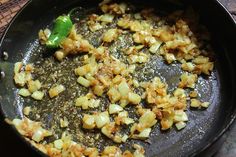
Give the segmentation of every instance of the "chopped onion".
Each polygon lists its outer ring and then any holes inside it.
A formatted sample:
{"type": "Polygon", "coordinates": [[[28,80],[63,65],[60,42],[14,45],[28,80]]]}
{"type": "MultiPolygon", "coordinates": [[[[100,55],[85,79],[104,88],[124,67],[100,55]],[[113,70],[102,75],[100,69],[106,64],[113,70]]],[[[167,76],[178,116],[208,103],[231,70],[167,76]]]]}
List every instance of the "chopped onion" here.
{"type": "Polygon", "coordinates": [[[158,41],[154,43],[149,49],[150,52],[152,53],[156,53],[160,47],[162,43],[161,41],[158,41]]]}
{"type": "Polygon", "coordinates": [[[89,108],[97,108],[99,106],[100,102],[100,100],[90,99],[90,95],[88,95],[92,93],[87,94],[86,96],[82,96],[76,99],[75,107],[76,106],[82,107],[83,110],[85,110],[89,108]]]}
{"type": "Polygon", "coordinates": [[[137,139],[143,139],[141,140],[146,139],[149,137],[149,136],[151,132],[151,128],[145,128],[144,130],[137,135],[136,134],[132,136],[132,138],[137,139]]]}
{"type": "Polygon", "coordinates": [[[199,100],[195,99],[191,99],[191,101],[190,106],[194,108],[198,108],[201,107],[201,102],[199,100]]]}
{"type": "Polygon", "coordinates": [[[104,112],[102,112],[97,115],[96,116],[95,123],[96,121],[96,126],[99,128],[101,128],[105,125],[111,122],[110,121],[109,115],[107,111],[104,112]]]}
{"type": "Polygon", "coordinates": [[[91,108],[95,108],[99,107],[100,101],[101,100],[90,99],[89,102],[89,107],[91,108]]]}
{"type": "Polygon", "coordinates": [[[133,157],[145,157],[144,152],[145,154],[145,151],[143,147],[137,144],[135,144],[132,146],[136,149],[134,153],[133,152],[133,157]]]}
{"type": "Polygon", "coordinates": [[[32,74],[28,72],[26,72],[25,77],[26,82],[27,82],[31,80],[32,80],[32,74]]]}
{"type": "Polygon", "coordinates": [[[118,116],[119,117],[128,117],[128,112],[127,111],[123,111],[119,113],[118,116]]]}
{"type": "Polygon", "coordinates": [[[196,57],[193,61],[193,63],[198,64],[204,64],[208,62],[209,62],[209,57],[201,56],[196,57]]]}
{"type": "Polygon", "coordinates": [[[88,72],[85,67],[86,66],[81,66],[83,67],[79,67],[75,69],[75,74],[81,76],[87,75],[85,74],[88,72]]]}
{"type": "Polygon", "coordinates": [[[142,17],[140,13],[135,13],[134,16],[134,18],[138,20],[142,19],[142,17]]]}
{"type": "Polygon", "coordinates": [[[56,85],[56,86],[52,88],[49,90],[49,94],[50,98],[56,97],[57,96],[66,89],[65,88],[63,85],[56,85]]]}
{"type": "Polygon", "coordinates": [[[121,151],[118,147],[114,146],[106,146],[103,151],[102,154],[103,157],[107,157],[111,156],[118,157],[123,156],[121,155],[121,151]]]}
{"type": "Polygon", "coordinates": [[[102,95],[104,92],[104,87],[99,85],[96,85],[93,89],[94,94],[96,94],[98,96],[102,96],[102,95]]]}
{"type": "Polygon", "coordinates": [[[120,11],[123,15],[124,14],[127,8],[127,4],[125,3],[120,3],[119,6],[120,11]]]}
{"type": "Polygon", "coordinates": [[[129,100],[128,102],[127,98],[122,98],[120,101],[120,106],[124,108],[125,108],[125,105],[126,107],[129,103],[129,100]]]}
{"type": "Polygon", "coordinates": [[[17,119],[15,118],[12,122],[16,128],[17,127],[20,126],[22,124],[22,120],[21,119],[17,119]]]}
{"type": "Polygon", "coordinates": [[[122,96],[127,96],[130,90],[129,85],[125,82],[127,81],[123,81],[119,84],[118,89],[119,91],[122,96]]]}
{"type": "Polygon", "coordinates": [[[134,120],[131,118],[126,118],[128,117],[124,118],[123,117],[122,122],[127,125],[134,123],[134,120]]]}
{"type": "Polygon", "coordinates": [[[146,126],[146,128],[149,128],[156,124],[157,120],[155,119],[156,117],[155,113],[149,110],[147,111],[140,117],[139,122],[140,124],[141,122],[141,124],[146,126]]]}
{"type": "Polygon", "coordinates": [[[82,120],[83,122],[83,128],[88,129],[93,129],[95,126],[95,119],[93,115],[91,115],[85,114],[82,120]]]}
{"type": "Polygon", "coordinates": [[[186,113],[182,110],[175,110],[174,121],[178,122],[183,121],[188,121],[188,118],[186,113]]]}
{"type": "Polygon", "coordinates": [[[77,97],[75,106],[83,107],[81,108],[85,110],[88,109],[89,105],[89,102],[87,97],[85,96],[83,96],[78,98],[77,97]]]}
{"type": "Polygon", "coordinates": [[[26,81],[26,73],[24,72],[19,72],[21,73],[17,73],[14,75],[14,79],[15,83],[16,84],[22,87],[25,85],[26,81]]]}
{"type": "Polygon", "coordinates": [[[103,27],[100,23],[96,22],[94,23],[93,21],[90,25],[89,23],[89,27],[92,32],[98,31],[99,30],[103,28],[103,27]]]}
{"type": "Polygon", "coordinates": [[[161,128],[162,130],[166,130],[172,127],[173,123],[173,120],[170,118],[163,118],[161,121],[161,128]]]}
{"type": "Polygon", "coordinates": [[[176,123],[175,125],[178,130],[180,130],[186,127],[186,123],[181,121],[181,122],[176,123]]]}
{"type": "Polygon", "coordinates": [[[65,117],[62,119],[60,119],[60,127],[63,128],[67,127],[69,124],[69,122],[67,118],[65,117]]]}
{"type": "Polygon", "coordinates": [[[189,87],[190,88],[194,88],[195,87],[195,83],[196,83],[198,78],[196,74],[185,73],[180,76],[181,80],[180,84],[179,82],[179,87],[182,88],[189,87]]]}
{"type": "Polygon", "coordinates": [[[21,62],[16,62],[14,65],[14,74],[16,74],[20,72],[22,67],[23,67],[23,63],[21,62]]]}
{"type": "Polygon", "coordinates": [[[129,137],[127,137],[129,136],[125,134],[125,136],[124,134],[121,140],[123,141],[121,142],[126,142],[129,137]]]}
{"type": "Polygon", "coordinates": [[[184,62],[181,66],[182,69],[186,71],[191,72],[195,69],[195,65],[193,63],[189,62],[185,63],[184,62]]]}
{"type": "Polygon", "coordinates": [[[116,88],[112,87],[111,87],[107,93],[107,95],[108,95],[111,102],[114,103],[118,101],[119,99],[120,101],[121,95],[120,93],[116,88]]]}
{"type": "Polygon", "coordinates": [[[55,58],[59,61],[61,61],[66,57],[66,53],[62,50],[57,50],[54,54],[55,58]]]}
{"type": "Polygon", "coordinates": [[[63,143],[64,144],[62,140],[60,139],[56,140],[55,139],[54,144],[55,148],[60,149],[64,148],[63,147],[63,143]]]}
{"type": "Polygon", "coordinates": [[[113,41],[114,40],[118,37],[118,29],[110,29],[103,34],[103,38],[102,38],[104,42],[108,42],[108,43],[113,41]]]}
{"type": "Polygon", "coordinates": [[[128,100],[133,104],[139,104],[141,100],[141,97],[137,94],[130,92],[128,94],[128,100]]]}
{"type": "Polygon", "coordinates": [[[31,107],[28,106],[24,108],[23,111],[24,115],[28,116],[31,111],[31,107]]]}
{"type": "Polygon", "coordinates": [[[110,114],[119,113],[119,112],[124,110],[123,109],[120,105],[113,104],[110,104],[109,107],[109,112],[110,114]]]}
{"type": "Polygon", "coordinates": [[[24,97],[30,96],[31,94],[28,89],[23,88],[19,90],[18,94],[24,97]]]}
{"type": "Polygon", "coordinates": [[[101,15],[99,18],[100,21],[108,23],[112,23],[114,18],[114,15],[110,14],[103,14],[105,15],[101,15]]]}
{"type": "Polygon", "coordinates": [[[30,96],[36,100],[42,100],[44,96],[44,93],[40,91],[36,91],[30,96]]]}
{"type": "Polygon", "coordinates": [[[77,80],[77,82],[85,87],[89,87],[90,85],[90,81],[86,79],[85,78],[80,76],[77,80]]]}
{"type": "Polygon", "coordinates": [[[41,84],[39,80],[34,80],[36,81],[31,80],[27,82],[27,84],[28,90],[32,93],[40,89],[41,88],[41,84]]]}
{"type": "Polygon", "coordinates": [[[167,60],[168,65],[169,64],[176,60],[175,55],[171,53],[167,53],[164,55],[166,62],[167,60]]]}
{"type": "Polygon", "coordinates": [[[191,91],[189,94],[190,97],[192,98],[196,98],[198,95],[197,91],[191,91]]]}
{"type": "Polygon", "coordinates": [[[173,95],[176,97],[181,98],[187,97],[186,96],[184,89],[180,88],[178,88],[174,91],[173,95]]]}
{"type": "Polygon", "coordinates": [[[209,102],[204,102],[200,104],[202,105],[201,106],[205,108],[208,108],[210,104],[209,102]]]}
{"type": "Polygon", "coordinates": [[[25,71],[30,72],[31,72],[35,69],[34,68],[32,64],[27,64],[25,67],[25,71]]]}
{"type": "Polygon", "coordinates": [[[44,136],[44,134],[43,136],[44,130],[41,128],[40,128],[36,130],[33,135],[32,138],[34,141],[39,142],[42,140],[43,140],[44,136]]]}
{"type": "Polygon", "coordinates": [[[139,82],[137,80],[133,80],[133,83],[134,87],[137,87],[135,88],[139,87],[139,82]]]}

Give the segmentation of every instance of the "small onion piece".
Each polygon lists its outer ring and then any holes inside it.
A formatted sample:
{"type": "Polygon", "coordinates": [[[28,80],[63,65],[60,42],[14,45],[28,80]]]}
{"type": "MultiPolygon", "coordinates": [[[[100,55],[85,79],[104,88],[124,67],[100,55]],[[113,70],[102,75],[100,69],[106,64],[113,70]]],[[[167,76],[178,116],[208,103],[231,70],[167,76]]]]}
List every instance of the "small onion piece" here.
{"type": "Polygon", "coordinates": [[[20,119],[13,119],[13,121],[12,122],[15,127],[19,127],[22,123],[22,120],[20,119]]]}
{"type": "Polygon", "coordinates": [[[123,109],[120,105],[113,104],[110,104],[109,107],[109,112],[110,114],[119,113],[119,112],[124,110],[123,109]]]}
{"type": "Polygon", "coordinates": [[[24,72],[19,72],[21,73],[16,73],[14,76],[15,85],[16,84],[19,86],[23,87],[25,84],[27,80],[26,79],[26,73],[24,72]]]}
{"type": "Polygon", "coordinates": [[[197,99],[191,99],[191,101],[190,106],[194,108],[198,108],[201,107],[201,102],[197,99]]]}
{"type": "Polygon", "coordinates": [[[67,127],[69,124],[69,122],[67,118],[65,117],[62,119],[60,119],[60,127],[63,128],[67,127]]]}
{"type": "Polygon", "coordinates": [[[179,130],[180,130],[186,127],[186,123],[184,122],[177,122],[179,123],[175,123],[176,128],[179,130]]]}
{"type": "Polygon", "coordinates": [[[147,128],[143,130],[138,136],[141,138],[148,138],[150,133],[151,133],[151,128],[147,128]]]}
{"type": "Polygon", "coordinates": [[[89,107],[91,108],[95,108],[99,107],[100,101],[101,100],[90,99],[89,102],[89,107]]]}
{"type": "Polygon", "coordinates": [[[97,128],[101,128],[105,125],[111,122],[110,121],[109,115],[107,111],[104,112],[102,112],[97,115],[96,116],[95,120],[97,128]]]}
{"type": "Polygon", "coordinates": [[[39,129],[35,131],[32,137],[33,140],[37,142],[41,142],[39,141],[43,140],[43,131],[40,127],[39,129]]]}
{"type": "Polygon", "coordinates": [[[22,67],[23,67],[23,63],[21,62],[16,62],[14,65],[14,74],[16,74],[20,72],[22,67]]]}
{"type": "Polygon", "coordinates": [[[121,96],[120,92],[114,87],[111,87],[107,93],[107,95],[108,95],[111,102],[114,103],[120,100],[121,96]]]}
{"type": "Polygon", "coordinates": [[[169,118],[163,118],[161,121],[161,128],[162,130],[166,130],[171,128],[173,124],[173,119],[169,118]]]}
{"type": "Polygon", "coordinates": [[[129,137],[129,136],[125,134],[125,136],[124,134],[121,140],[123,141],[121,142],[126,142],[129,137]]]}
{"type": "Polygon", "coordinates": [[[133,83],[134,87],[138,88],[140,86],[138,81],[137,80],[133,80],[133,83]]]}
{"type": "Polygon", "coordinates": [[[119,91],[122,96],[127,96],[130,91],[129,85],[125,82],[127,81],[123,81],[119,84],[118,89],[119,91]]]}
{"type": "Polygon", "coordinates": [[[145,154],[145,151],[143,147],[137,144],[135,144],[132,146],[136,149],[134,153],[133,152],[133,157],[145,157],[144,152],[145,154]]]}
{"type": "Polygon", "coordinates": [[[102,95],[104,92],[104,87],[100,85],[96,85],[93,89],[94,94],[96,94],[98,96],[102,96],[102,95]]]}
{"type": "Polygon", "coordinates": [[[63,85],[56,85],[56,86],[52,88],[49,90],[49,94],[50,98],[56,97],[57,96],[66,89],[65,88],[63,85]]]}
{"type": "Polygon", "coordinates": [[[66,57],[66,53],[62,50],[59,50],[54,53],[55,58],[59,61],[61,61],[66,57]]]}
{"type": "Polygon", "coordinates": [[[183,121],[188,121],[188,118],[186,113],[182,110],[176,110],[175,113],[174,117],[174,121],[178,122],[183,121]]]}
{"type": "Polygon", "coordinates": [[[147,111],[140,117],[139,122],[140,124],[144,125],[148,128],[149,128],[156,124],[157,120],[155,119],[156,117],[155,113],[151,111],[147,110],[149,111],[147,111]]]}
{"type": "Polygon", "coordinates": [[[134,120],[131,118],[126,117],[122,119],[122,122],[127,125],[134,123],[134,120]]]}
{"type": "Polygon", "coordinates": [[[85,78],[80,76],[77,80],[78,83],[85,87],[89,87],[90,85],[90,81],[86,79],[85,78]]]}
{"type": "Polygon", "coordinates": [[[88,109],[89,105],[89,102],[87,97],[85,96],[83,96],[76,99],[75,107],[76,106],[83,107],[81,108],[85,110],[88,109]]]}
{"type": "Polygon", "coordinates": [[[137,94],[130,92],[128,94],[128,100],[133,104],[139,104],[141,100],[141,97],[137,94]]]}
{"type": "Polygon", "coordinates": [[[118,29],[110,29],[103,34],[103,38],[102,38],[104,42],[108,42],[108,43],[113,41],[118,37],[119,33],[118,29]]]}
{"type": "Polygon", "coordinates": [[[138,134],[135,134],[131,137],[135,139],[139,139],[143,140],[148,138],[151,132],[151,128],[145,128],[144,130],[137,135],[138,134]]]}
{"type": "Polygon", "coordinates": [[[28,90],[32,93],[40,89],[41,88],[41,84],[39,80],[34,80],[36,81],[31,80],[27,82],[27,84],[28,90]]]}
{"type": "Polygon", "coordinates": [[[209,102],[203,102],[202,104],[201,102],[201,107],[208,108],[210,104],[209,102]]]}
{"type": "Polygon", "coordinates": [[[82,120],[83,122],[83,128],[87,129],[91,129],[95,128],[96,124],[95,126],[95,119],[93,115],[91,115],[85,114],[82,120]]]}
{"type": "Polygon", "coordinates": [[[154,54],[155,53],[157,52],[160,47],[162,43],[161,41],[159,42],[157,42],[152,45],[149,49],[150,52],[154,54]]]}
{"type": "Polygon", "coordinates": [[[52,133],[40,127],[36,130],[35,130],[32,136],[32,140],[36,141],[34,142],[39,142],[43,140],[45,137],[53,135],[52,134],[52,133]]]}
{"type": "Polygon", "coordinates": [[[59,140],[55,140],[54,143],[55,148],[60,149],[64,148],[63,147],[63,143],[64,144],[62,139],[57,139],[59,140]]]}
{"type": "Polygon", "coordinates": [[[27,89],[23,88],[19,90],[18,94],[24,97],[26,97],[31,95],[30,91],[27,89]]]}
{"type": "Polygon", "coordinates": [[[108,23],[112,23],[114,18],[114,15],[110,14],[104,14],[99,17],[99,21],[100,21],[108,23]]]}
{"type": "Polygon", "coordinates": [[[24,115],[28,116],[29,115],[31,111],[31,108],[32,107],[28,106],[24,108],[23,111],[24,115]]]}
{"type": "Polygon", "coordinates": [[[40,91],[36,91],[30,96],[36,100],[42,100],[44,96],[44,93],[40,91]]]}

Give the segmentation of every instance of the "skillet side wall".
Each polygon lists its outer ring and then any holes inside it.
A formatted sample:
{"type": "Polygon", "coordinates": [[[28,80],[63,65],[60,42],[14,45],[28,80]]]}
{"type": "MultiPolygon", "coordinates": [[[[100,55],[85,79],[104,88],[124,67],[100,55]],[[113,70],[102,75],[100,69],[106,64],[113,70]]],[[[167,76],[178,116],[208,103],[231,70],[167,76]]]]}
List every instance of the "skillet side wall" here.
{"type": "Polygon", "coordinates": [[[235,75],[236,59],[235,61],[236,54],[235,56],[236,48],[236,25],[234,20],[226,10],[226,8],[215,0],[211,0],[207,3],[202,1],[191,1],[195,9],[198,10],[201,17],[201,23],[204,23],[210,31],[212,39],[212,44],[216,53],[216,65],[218,65],[218,69],[221,80],[221,88],[220,93],[222,97],[221,109],[219,115],[215,118],[217,118],[217,122],[215,125],[215,129],[211,129],[211,133],[217,135],[213,138],[215,142],[208,142],[207,146],[202,146],[202,150],[200,154],[197,150],[194,155],[198,154],[199,157],[204,156],[212,156],[217,150],[221,145],[222,142],[224,142],[226,136],[223,136],[223,132],[227,132],[229,125],[233,123],[236,115],[236,106],[235,102],[236,92],[236,87],[235,82],[236,80],[235,75]],[[222,127],[224,129],[217,129],[222,127]]]}

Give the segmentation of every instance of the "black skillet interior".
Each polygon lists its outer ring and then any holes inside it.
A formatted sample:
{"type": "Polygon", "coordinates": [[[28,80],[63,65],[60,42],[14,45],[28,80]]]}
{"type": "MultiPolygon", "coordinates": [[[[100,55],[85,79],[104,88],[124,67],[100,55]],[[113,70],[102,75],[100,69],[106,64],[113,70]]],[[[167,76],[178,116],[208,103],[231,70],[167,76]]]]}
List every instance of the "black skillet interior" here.
{"type": "MultiPolygon", "coordinates": [[[[198,85],[203,99],[211,102],[211,106],[205,111],[190,110],[188,113],[190,120],[186,128],[178,133],[175,129],[165,132],[160,132],[158,126],[154,130],[155,133],[151,135],[151,139],[152,145],[144,144],[147,152],[147,156],[186,156],[195,155],[204,149],[213,142],[232,121],[236,111],[235,102],[235,72],[234,52],[236,52],[236,47],[234,43],[236,40],[236,25],[218,2],[212,0],[203,2],[189,1],[183,4],[178,3],[172,4],[168,1],[156,1],[138,2],[132,1],[138,5],[145,5],[154,7],[156,10],[169,11],[184,7],[190,4],[199,12],[201,21],[205,25],[206,25],[212,36],[212,43],[214,48],[216,60],[216,66],[214,72],[207,82],[204,78],[200,78],[198,85]]],[[[97,6],[97,1],[81,1],[75,0],[69,2],[65,0],[34,0],[25,8],[15,20],[3,38],[0,50],[9,52],[9,60],[0,62],[0,68],[5,72],[6,76],[0,82],[0,100],[3,116],[12,119],[16,117],[22,117],[22,109],[24,105],[18,95],[12,80],[13,76],[13,66],[16,61],[24,60],[26,63],[35,61],[39,55],[30,53],[37,45],[37,34],[40,28],[44,28],[49,24],[58,16],[77,6],[82,6],[86,8],[97,6]]]]}

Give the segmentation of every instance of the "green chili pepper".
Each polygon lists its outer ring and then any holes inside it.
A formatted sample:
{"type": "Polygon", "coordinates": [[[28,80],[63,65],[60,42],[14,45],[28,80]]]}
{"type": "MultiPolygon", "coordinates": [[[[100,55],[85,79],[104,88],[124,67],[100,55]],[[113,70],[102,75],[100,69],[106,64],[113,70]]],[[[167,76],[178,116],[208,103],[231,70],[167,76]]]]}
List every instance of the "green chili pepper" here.
{"type": "Polygon", "coordinates": [[[58,48],[60,44],[62,41],[63,40],[67,37],[70,32],[71,28],[72,28],[73,24],[70,18],[70,16],[66,16],[66,15],[64,16],[60,16],[55,20],[53,29],[51,34],[48,39],[46,43],[46,46],[50,48],[58,48]]]}

